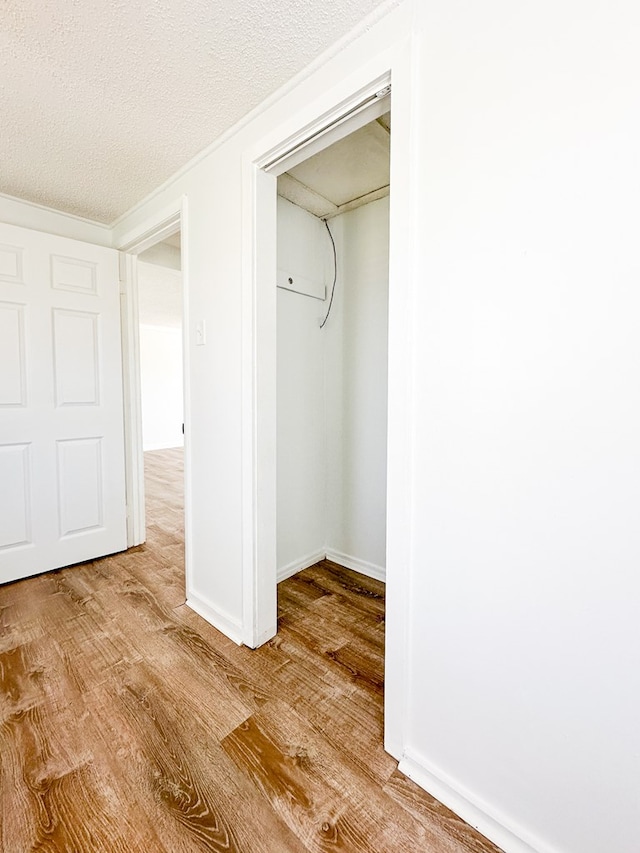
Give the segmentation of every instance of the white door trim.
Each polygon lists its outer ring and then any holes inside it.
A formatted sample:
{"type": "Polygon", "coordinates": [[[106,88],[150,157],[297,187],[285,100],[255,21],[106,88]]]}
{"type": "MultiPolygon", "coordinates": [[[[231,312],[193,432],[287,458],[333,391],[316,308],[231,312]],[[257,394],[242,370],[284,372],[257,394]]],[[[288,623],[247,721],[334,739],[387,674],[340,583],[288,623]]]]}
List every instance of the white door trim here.
{"type": "Polygon", "coordinates": [[[310,122],[308,107],[289,117],[280,137],[273,130],[256,146],[246,151],[243,160],[243,278],[242,287],[243,372],[242,421],[244,642],[255,648],[276,633],[276,355],[276,177],[260,168],[275,162],[274,173],[279,174],[287,146],[309,137],[309,129],[335,123],[341,108],[346,109],[365,92],[392,80],[393,93],[391,101],[392,121],[390,224],[388,468],[387,515],[387,622],[385,692],[385,748],[397,758],[403,757],[408,687],[406,664],[408,647],[407,634],[411,533],[412,435],[410,430],[413,388],[413,351],[412,334],[414,270],[410,261],[420,236],[416,234],[412,172],[420,166],[415,131],[416,53],[410,33],[325,95],[315,119],[310,122]]]}
{"type": "Polygon", "coordinates": [[[145,542],[145,525],[144,472],[142,426],[138,298],[137,275],[137,255],[121,252],[119,256],[120,266],[120,296],[122,340],[123,388],[124,402],[125,474],[127,509],[127,547],[130,548],[145,542]]]}
{"type": "Polygon", "coordinates": [[[187,580],[190,566],[189,549],[191,540],[189,487],[191,465],[188,436],[189,411],[188,328],[187,322],[188,274],[186,261],[187,227],[187,197],[180,197],[154,216],[149,218],[117,240],[115,246],[120,252],[121,303],[123,342],[125,451],[128,516],[128,548],[145,542],[145,513],[144,472],[140,386],[140,359],[137,272],[137,254],[181,229],[181,261],[183,288],[183,315],[185,319],[183,333],[184,405],[185,437],[185,557],[187,580]]]}
{"type": "Polygon", "coordinates": [[[184,216],[186,209],[186,197],[183,196],[161,210],[155,215],[147,219],[118,238],[115,246],[119,251],[139,254],[158,242],[175,233],[184,223],[184,216]]]}

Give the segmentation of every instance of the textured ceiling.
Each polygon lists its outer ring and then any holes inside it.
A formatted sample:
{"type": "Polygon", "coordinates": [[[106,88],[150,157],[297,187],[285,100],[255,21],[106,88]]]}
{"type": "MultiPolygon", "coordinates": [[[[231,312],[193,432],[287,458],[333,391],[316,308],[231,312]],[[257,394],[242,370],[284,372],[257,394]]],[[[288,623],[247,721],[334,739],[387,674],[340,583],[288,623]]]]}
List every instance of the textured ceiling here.
{"type": "Polygon", "coordinates": [[[377,0],[118,0],[1,0],[0,17],[0,192],[109,223],[154,189],[234,123],[382,4],[377,0]]]}

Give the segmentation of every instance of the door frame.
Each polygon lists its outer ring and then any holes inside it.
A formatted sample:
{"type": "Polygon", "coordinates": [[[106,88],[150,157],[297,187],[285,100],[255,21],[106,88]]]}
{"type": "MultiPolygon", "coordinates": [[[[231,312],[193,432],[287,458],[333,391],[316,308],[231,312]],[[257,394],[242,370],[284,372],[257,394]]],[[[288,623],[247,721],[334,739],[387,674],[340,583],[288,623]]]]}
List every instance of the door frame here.
{"type": "Polygon", "coordinates": [[[243,154],[243,268],[242,289],[243,381],[242,412],[243,560],[243,618],[246,644],[256,647],[275,635],[277,629],[276,514],[276,176],[285,169],[276,163],[290,151],[319,135],[377,89],[391,81],[391,191],[390,195],[387,510],[387,567],[385,678],[385,749],[399,759],[403,756],[407,686],[408,612],[412,530],[411,507],[412,472],[413,344],[413,299],[415,270],[412,260],[421,235],[417,234],[413,173],[419,166],[417,123],[418,58],[413,37],[410,33],[311,104],[304,107],[243,154]]]}
{"type": "Polygon", "coordinates": [[[179,230],[181,231],[181,257],[183,332],[183,405],[184,409],[185,559],[185,572],[187,579],[190,568],[191,519],[190,482],[191,463],[189,433],[190,414],[189,351],[187,312],[188,303],[187,234],[187,199],[182,196],[123,235],[114,246],[120,253],[120,278],[124,395],[125,457],[128,548],[145,542],[145,502],[141,394],[137,264],[137,255],[179,230]]]}

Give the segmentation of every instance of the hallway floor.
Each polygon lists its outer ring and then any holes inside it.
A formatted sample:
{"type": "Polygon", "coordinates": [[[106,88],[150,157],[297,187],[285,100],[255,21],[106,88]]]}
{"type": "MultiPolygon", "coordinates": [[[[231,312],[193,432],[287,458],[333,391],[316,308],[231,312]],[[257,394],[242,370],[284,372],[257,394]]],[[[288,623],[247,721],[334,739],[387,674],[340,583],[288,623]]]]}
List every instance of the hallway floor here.
{"type": "Polygon", "coordinates": [[[257,651],[236,646],[184,605],[184,541],[181,450],[146,453],[148,543],[127,552],[0,587],[0,849],[6,853],[25,853],[32,850],[72,853],[179,853],[217,851],[250,853],[361,852],[497,853],[495,847],[397,771],[397,763],[382,750],[384,585],[325,561],[279,584],[279,635],[257,651]]]}

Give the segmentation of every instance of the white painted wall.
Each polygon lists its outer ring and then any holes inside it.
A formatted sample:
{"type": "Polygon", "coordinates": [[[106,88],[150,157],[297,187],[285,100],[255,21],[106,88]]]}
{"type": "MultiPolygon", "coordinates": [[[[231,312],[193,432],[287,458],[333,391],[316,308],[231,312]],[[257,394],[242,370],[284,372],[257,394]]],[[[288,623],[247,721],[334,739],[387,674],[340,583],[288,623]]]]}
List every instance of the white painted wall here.
{"type": "Polygon", "coordinates": [[[179,270],[137,260],[138,312],[139,321],[144,325],[159,326],[176,329],[182,329],[183,299],[183,289],[182,276],[179,270]]]}
{"type": "MultiPolygon", "coordinates": [[[[324,374],[324,332],[319,326],[325,307],[324,302],[309,296],[277,288],[277,565],[280,578],[311,564],[324,556],[326,522],[325,492],[326,468],[324,374]]],[[[278,267],[309,280],[315,278],[325,282],[329,269],[326,241],[328,240],[323,223],[311,214],[283,199],[278,197],[278,267]]]]}
{"type": "Polygon", "coordinates": [[[567,1],[523,6],[451,3],[436,14],[425,14],[420,118],[424,131],[417,212],[426,239],[416,252],[421,279],[415,295],[414,546],[411,605],[411,689],[408,746],[417,761],[491,811],[538,850],[581,853],[636,849],[640,824],[640,574],[640,451],[640,300],[638,251],[640,171],[637,153],[640,142],[640,8],[627,2],[581,4],[567,1]]]}
{"type": "Polygon", "coordinates": [[[140,325],[140,356],[143,435],[143,451],[183,446],[182,422],[183,414],[183,380],[182,333],[180,329],[157,326],[140,325]]]}
{"type": "Polygon", "coordinates": [[[405,383],[389,388],[391,432],[405,435],[414,471],[407,489],[389,465],[393,548],[404,546],[406,559],[388,566],[387,718],[396,721],[389,742],[423,784],[489,833],[507,852],[596,853],[635,850],[640,829],[638,790],[640,680],[640,535],[637,520],[640,501],[640,354],[638,274],[640,108],[638,103],[640,7],[626,0],[543,0],[535,5],[506,2],[415,4],[409,1],[288,90],[119,224],[114,235],[116,243],[183,195],[187,197],[192,407],[192,562],[188,594],[217,625],[236,637],[250,637],[243,555],[251,554],[251,490],[243,496],[243,413],[251,367],[243,341],[243,295],[249,302],[243,205],[251,202],[242,169],[242,156],[260,153],[394,63],[393,144],[410,128],[410,144],[392,154],[392,185],[399,200],[409,182],[413,192],[409,220],[391,224],[390,360],[392,377],[408,350],[414,357],[405,383]],[[211,331],[206,347],[193,347],[193,326],[203,318],[211,331]],[[403,429],[395,413],[409,410],[403,429]],[[415,89],[405,89],[410,67],[415,89]],[[411,286],[395,295],[408,275],[411,286]]]}
{"type": "Polygon", "coordinates": [[[143,446],[144,451],[183,446],[182,424],[184,419],[183,390],[182,307],[182,276],[178,270],[140,261],[137,266],[138,304],[140,327],[140,373],[142,416],[143,446]]]}
{"type": "Polygon", "coordinates": [[[372,576],[384,579],[386,562],[387,356],[389,223],[389,198],[383,198],[332,219],[330,225],[336,238],[340,277],[330,317],[325,328],[325,366],[327,457],[327,511],[326,550],[329,557],[372,576]]]}
{"type": "Polygon", "coordinates": [[[338,278],[331,313],[323,330],[319,326],[328,309],[334,264],[330,238],[322,221],[282,198],[278,198],[278,267],[327,283],[327,299],[323,301],[278,288],[277,371],[277,542],[278,576],[285,577],[327,555],[332,559],[376,577],[384,578],[386,531],[387,312],[388,290],[388,199],[383,199],[332,219],[330,225],[337,246],[338,278]]]}

